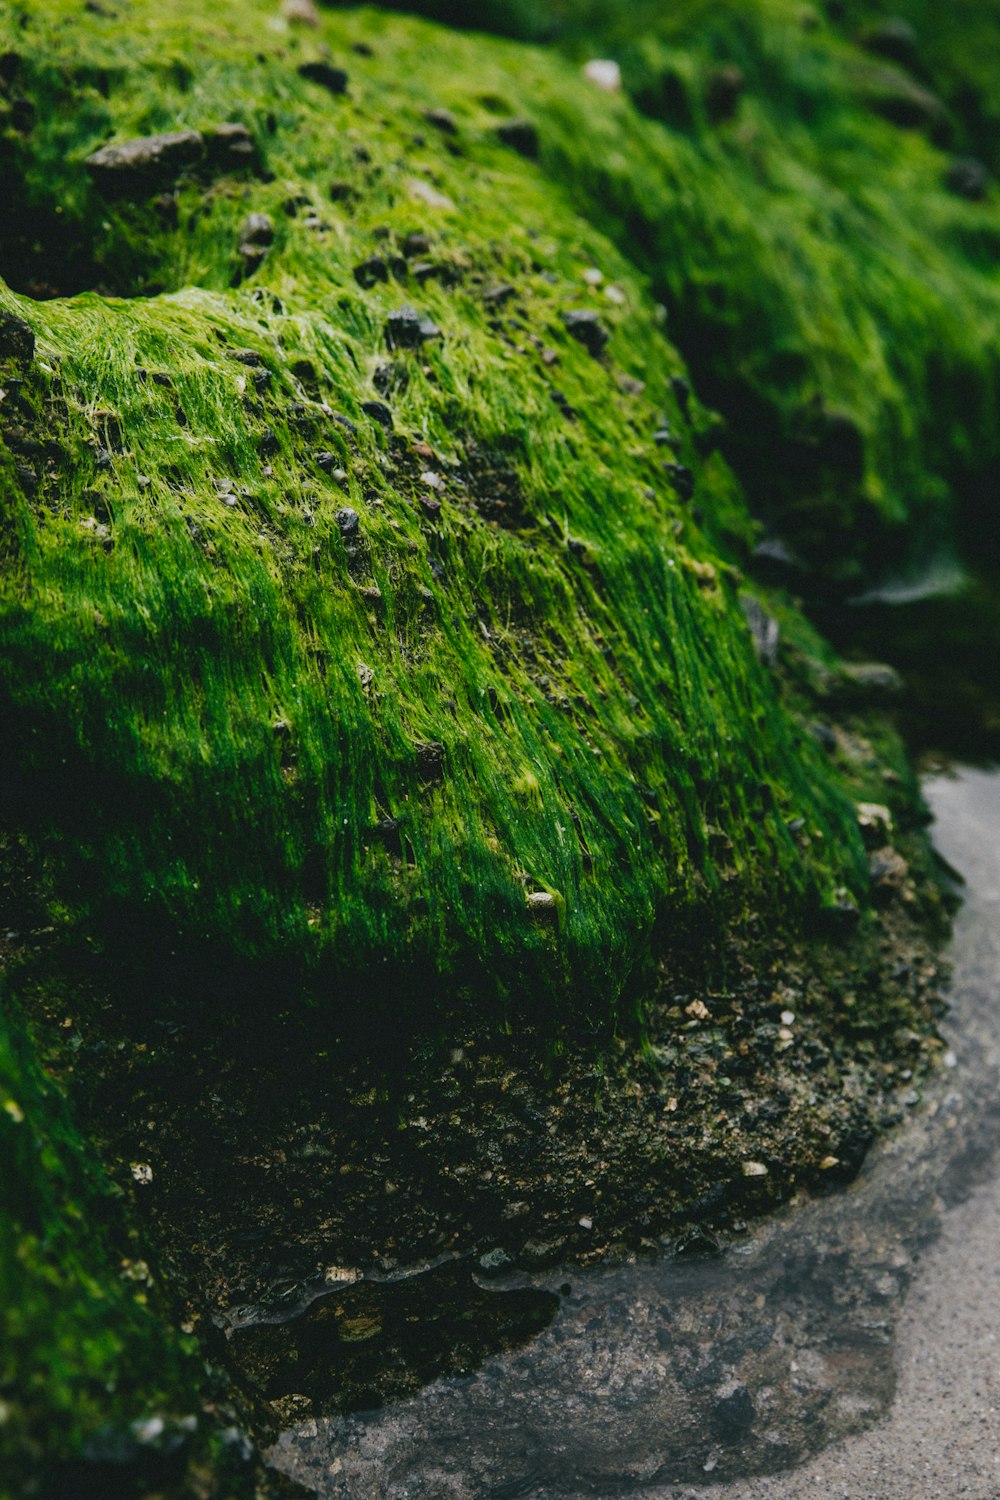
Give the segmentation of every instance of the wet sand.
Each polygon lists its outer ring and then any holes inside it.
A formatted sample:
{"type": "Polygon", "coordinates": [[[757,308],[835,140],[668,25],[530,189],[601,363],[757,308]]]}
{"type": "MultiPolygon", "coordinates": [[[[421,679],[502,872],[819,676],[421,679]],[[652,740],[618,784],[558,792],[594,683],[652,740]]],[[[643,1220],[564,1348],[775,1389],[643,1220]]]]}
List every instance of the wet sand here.
{"type": "Polygon", "coordinates": [[[818,1500],[997,1500],[1000,1495],[1000,1180],[994,1180],[946,1217],[941,1238],[923,1258],[897,1333],[897,1395],[889,1416],[867,1432],[834,1445],[798,1470],[710,1488],[685,1486],[651,1492],[670,1500],[818,1500]]]}

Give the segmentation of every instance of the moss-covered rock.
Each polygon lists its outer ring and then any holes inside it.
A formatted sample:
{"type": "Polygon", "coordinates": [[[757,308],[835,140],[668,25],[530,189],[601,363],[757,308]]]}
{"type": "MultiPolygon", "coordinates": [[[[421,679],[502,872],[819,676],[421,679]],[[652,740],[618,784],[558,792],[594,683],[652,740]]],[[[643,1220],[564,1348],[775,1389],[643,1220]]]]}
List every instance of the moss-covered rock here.
{"type": "MultiPolygon", "coordinates": [[[[463,985],[514,1014],[527,1003],[604,1017],[639,996],[657,941],[682,947],[751,899],[796,918],[866,884],[863,848],[837,771],[782,707],[748,630],[727,552],[754,534],[740,494],[637,275],[544,172],[500,139],[496,125],[531,105],[621,161],[640,122],[551,59],[497,43],[448,41],[421,24],[367,13],[326,17],[321,33],[273,31],[268,11],[234,3],[212,13],[136,9],[126,35],[109,16],[36,10],[10,38],[12,91],[33,111],[29,130],[7,133],[5,153],[38,224],[54,290],[99,289],[33,304],[4,292],[4,309],[32,325],[35,357],[10,356],[4,406],[3,720],[23,818],[59,839],[71,891],[86,912],[139,914],[227,951],[321,968],[320,993],[392,1019],[463,985]],[[444,100],[462,119],[454,134],[426,118],[444,100]]],[[[38,292],[17,245],[20,286],[38,292]]]]}
{"type": "MultiPolygon", "coordinates": [[[[852,929],[876,899],[919,909],[918,888],[889,839],[893,819],[920,874],[919,798],[898,744],[870,703],[892,675],[845,671],[789,598],[746,583],[759,530],[746,497],[815,563],[834,523],[839,577],[947,534],[956,489],[997,459],[996,206],[948,188],[934,109],[902,131],[899,100],[917,110],[916,86],[833,31],[803,29],[799,5],[697,6],[606,16],[562,37],[571,58],[372,10],[331,12],[296,25],[256,0],[130,6],[127,25],[106,6],[30,1],[0,16],[0,170],[11,191],[0,233],[0,787],[3,820],[42,850],[59,926],[150,971],[199,975],[176,1009],[203,1014],[209,959],[226,971],[212,1067],[248,1021],[255,1037],[212,1109],[235,1118],[280,1016],[323,1074],[344,1031],[441,1040],[456,1009],[489,1034],[575,1035],[575,1080],[600,1028],[653,1013],[680,1037],[711,1017],[671,976],[703,970],[716,940],[738,928],[755,940],[852,929]],[[619,40],[627,94],[604,93],[578,67],[597,42],[619,40]]],[[[10,1008],[0,1051],[8,1225],[0,1242],[13,1376],[51,1357],[52,1381],[37,1410],[22,1396],[10,1444],[28,1458],[74,1401],[68,1456],[84,1430],[137,1419],[116,1394],[134,1381],[146,1409],[180,1411],[190,1374],[114,1262],[120,1229],[78,1238],[79,1208],[103,1223],[106,1192],[10,1008]]],[[[778,964],[730,1005],[723,976],[707,1064],[677,1135],[718,1122],[716,1068],[738,1046],[747,1091],[785,1066],[778,964]],[[763,1073],[751,1053],[761,1026],[771,1049],[763,1073]]],[[[718,1142],[664,1207],[671,1149],[663,1146],[641,1200],[650,1224],[710,1197],[715,1162],[737,1177],[743,1137],[718,1142]]],[[[898,1051],[861,1062],[864,1128],[884,1121],[898,1051]]],[[[776,1141],[772,1201],[831,1152],[797,1147],[791,1125],[776,1141]]],[[[920,1063],[936,1001],[901,996],[892,1021],[920,1063]]],[[[826,986],[809,1035],[835,1075],[839,983],[826,986]]],[[[646,1063],[690,1074],[687,1044],[660,1035],[646,1063]]],[[[109,1051],[109,999],[90,990],[89,1031],[109,1051]]],[[[167,1068],[174,1122],[183,1114],[183,1041],[167,1068]]],[[[874,981],[844,1053],[878,1023],[874,981]]],[[[491,1235],[509,1183],[500,1169],[480,1234],[491,1235]]],[[[271,1064],[299,1108],[294,1063],[277,1047],[271,1064]]],[[[438,1242],[440,1224],[414,1215],[413,1250],[438,1242]]],[[[797,1097],[805,1120],[817,1077],[802,1064],[797,1097]]],[[[610,1236],[639,1199],[626,1182],[610,1236]]],[[[105,1057],[78,1070],[121,1081],[105,1057]]],[[[121,1130],[143,1129],[139,1091],[121,1130]]],[[[383,1194],[374,1226],[391,1241],[383,1194]]]]}

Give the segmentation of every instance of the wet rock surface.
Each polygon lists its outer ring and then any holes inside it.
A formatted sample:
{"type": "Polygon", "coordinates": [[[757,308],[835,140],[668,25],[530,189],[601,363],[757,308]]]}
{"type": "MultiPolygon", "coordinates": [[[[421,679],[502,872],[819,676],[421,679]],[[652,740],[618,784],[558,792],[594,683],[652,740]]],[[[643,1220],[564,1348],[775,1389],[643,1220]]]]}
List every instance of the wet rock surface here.
{"type": "MultiPolygon", "coordinates": [[[[867,1428],[890,1407],[896,1388],[894,1342],[906,1295],[946,1203],[961,1199],[994,1162],[1000,1118],[996,1089],[1000,1060],[995,1024],[1000,888],[996,859],[996,775],[967,771],[930,787],[945,856],[969,875],[971,897],[957,924],[954,1007],[945,1066],[925,1090],[913,1122],[881,1146],[856,1183],[839,1192],[801,1200],[752,1235],[726,1236],[693,1247],[693,1252],[626,1267],[557,1271],[516,1281],[559,1293],[560,1313],[530,1348],[487,1362],[474,1381],[436,1381],[419,1398],[383,1412],[309,1421],[288,1430],[270,1452],[270,1461],[319,1496],[468,1498],[501,1493],[532,1497],[676,1492],[663,1486],[710,1482],[789,1467],[837,1439],[867,1428]]],[[[987,1475],[992,1465],[967,1443],[952,1493],[981,1498],[992,1491],[963,1483],[962,1473],[987,1475]]],[[[793,1479],[734,1488],[733,1496],[814,1494],[793,1479]]],[[[830,1458],[822,1472],[831,1488],[844,1473],[839,1459],[830,1458]]],[[[934,1388],[914,1373],[903,1379],[932,1401],[934,1388]]],[[[856,1500],[873,1492],[859,1484],[859,1470],[844,1494],[856,1500]]],[[[900,1461],[882,1446],[884,1476],[900,1461]]],[[[950,1341],[956,1364],[962,1361],[962,1335],[950,1341]]],[[[986,1412],[980,1390],[972,1415],[981,1423],[986,1412]]],[[[932,1353],[914,1329],[918,1358],[932,1353]]],[[[975,1323],[965,1322],[965,1335],[975,1345],[975,1323]]],[[[946,1488],[905,1492],[941,1496],[946,1488]]]]}

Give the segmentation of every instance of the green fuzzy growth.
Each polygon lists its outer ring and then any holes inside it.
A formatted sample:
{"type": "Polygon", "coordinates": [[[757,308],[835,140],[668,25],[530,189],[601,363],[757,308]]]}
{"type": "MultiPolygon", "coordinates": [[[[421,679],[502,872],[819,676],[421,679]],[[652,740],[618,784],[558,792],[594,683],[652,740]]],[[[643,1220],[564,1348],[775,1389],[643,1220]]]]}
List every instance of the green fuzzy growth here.
{"type": "Polygon", "coordinates": [[[694,957],[750,904],[776,921],[801,922],[847,886],[863,897],[868,873],[845,782],[786,709],[755,654],[728,559],[755,535],[744,501],[638,276],[577,207],[600,197],[617,232],[616,183],[667,191],[657,129],[545,56],[370,12],[324,15],[320,31],[279,29],[269,8],[231,0],[216,7],[135,5],[126,28],[93,9],[28,4],[1,42],[26,129],[8,128],[2,146],[18,200],[43,232],[36,251],[11,218],[5,252],[22,291],[81,293],[32,302],[2,290],[0,306],[33,327],[35,359],[4,366],[0,703],[11,817],[58,845],[66,889],[90,922],[128,916],[232,956],[280,961],[341,1013],[411,1023],[464,993],[505,1021],[529,1012],[600,1021],[640,1007],[659,956],[694,957]],[[201,132],[188,162],[116,184],[85,163],[104,143],[184,130],[201,132]],[[507,128],[531,104],[566,189],[531,160],[533,137],[507,128]],[[244,126],[245,152],[219,156],[219,126],[244,126]]]}
{"type": "Polygon", "coordinates": [[[556,0],[532,8],[529,28],[520,7],[509,5],[505,25],[514,34],[551,35],[578,66],[594,56],[618,60],[625,93],[641,116],[570,87],[553,67],[534,73],[528,52],[521,66],[532,82],[517,101],[538,123],[544,168],[646,273],[669,310],[671,333],[702,393],[730,422],[724,446],[760,515],[820,574],[840,588],[853,588],[865,575],[921,565],[947,543],[964,506],[982,516],[1000,449],[1000,303],[994,271],[1000,239],[1000,198],[987,173],[980,182],[954,155],[972,148],[988,152],[1000,73],[995,5],[932,3],[885,7],[913,16],[920,46],[911,62],[875,48],[880,12],[872,5],[849,6],[851,24],[837,25],[798,0],[677,0],[670,4],[556,0]]]}
{"type": "Polygon", "coordinates": [[[108,1185],[72,1125],[63,1095],[41,1070],[22,1022],[6,989],[0,998],[0,1369],[0,1487],[6,1496],[34,1493],[38,1474],[57,1475],[64,1464],[79,1459],[84,1438],[93,1463],[142,1452],[153,1469],[164,1446],[188,1444],[197,1425],[192,1417],[195,1361],[179,1347],[156,1314],[146,1263],[123,1254],[128,1245],[108,1185]]]}

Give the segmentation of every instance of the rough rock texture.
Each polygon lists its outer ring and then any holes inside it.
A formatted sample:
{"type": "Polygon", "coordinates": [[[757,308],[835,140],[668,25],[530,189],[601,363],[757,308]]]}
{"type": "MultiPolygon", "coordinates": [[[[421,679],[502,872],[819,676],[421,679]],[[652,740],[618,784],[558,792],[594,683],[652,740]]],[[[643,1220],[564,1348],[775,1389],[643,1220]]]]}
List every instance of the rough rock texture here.
{"type": "MultiPolygon", "coordinates": [[[[802,66],[795,85],[768,62],[793,23],[776,4],[738,28],[724,6],[703,43],[730,80],[706,73],[697,44],[654,31],[622,59],[625,93],[608,95],[556,54],[448,33],[381,13],[336,11],[291,31],[257,0],[112,8],[28,2],[0,20],[0,172],[12,189],[0,233],[0,816],[37,859],[48,924],[83,952],[145,962],[147,981],[117,998],[163,1029],[218,1009],[249,1054],[290,1017],[334,1075],[337,1037],[351,1030],[381,1044],[464,1035],[465,1024],[595,1051],[610,1028],[666,1011],[657,1098],[710,1013],[694,990],[668,1004],[673,975],[706,969],[735,929],[766,939],[866,931],[873,897],[915,913],[931,907],[916,788],[876,702],[886,669],[844,670],[788,598],[747,581],[758,532],[732,458],[761,500],[798,552],[816,559],[833,518],[848,574],[889,537],[946,525],[952,485],[997,460],[997,290],[981,261],[998,227],[990,193],[972,203],[946,187],[948,156],[889,120],[931,108],[926,91],[796,19],[802,66]],[[882,843],[866,851],[856,804],[886,808],[882,843]],[[844,150],[802,122],[822,105],[844,150]],[[730,414],[730,431],[702,404],[706,393],[730,414]]],[[[117,1343],[88,1343],[94,1301],[122,1296],[112,1257],[72,1269],[77,1327],[59,1389],[117,1387],[130,1366],[117,1343]]],[[[56,1192],[50,1260],[31,1273],[42,1310],[76,1198],[58,1176],[83,1147],[60,1136],[26,1191],[56,1192]]],[[[0,1225],[0,1266],[25,1267],[26,1213],[0,1225]]],[[[104,1026],[78,1073],[104,1077],[114,1027],[104,1026]]],[[[708,1091],[737,1039],[703,1054],[708,1091]]],[[[126,1164],[137,1192],[151,1185],[145,1154],[126,1164]]],[[[933,1004],[900,1013],[929,1034],[933,1004]]]]}

